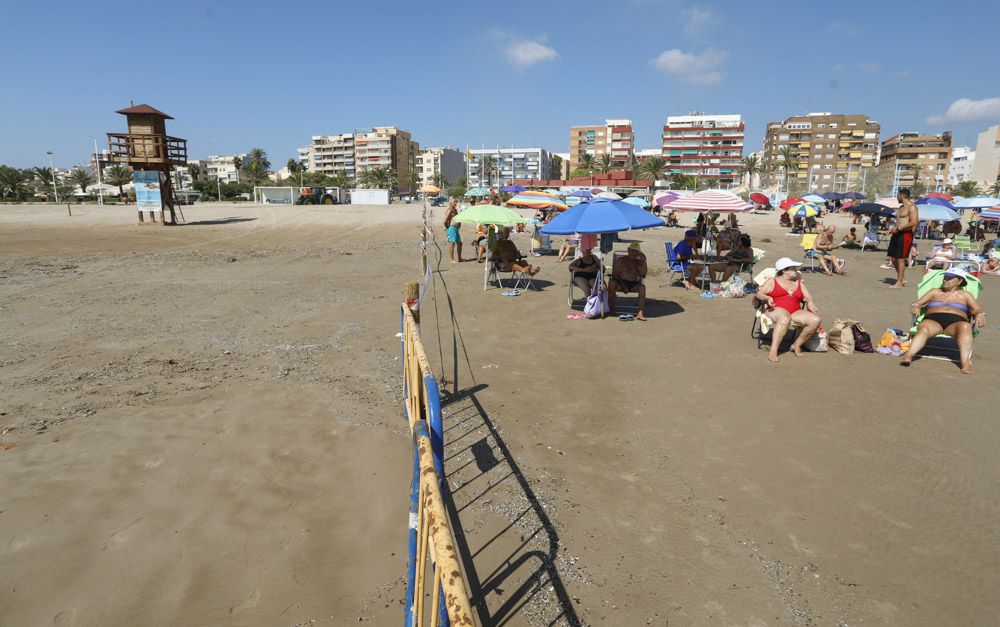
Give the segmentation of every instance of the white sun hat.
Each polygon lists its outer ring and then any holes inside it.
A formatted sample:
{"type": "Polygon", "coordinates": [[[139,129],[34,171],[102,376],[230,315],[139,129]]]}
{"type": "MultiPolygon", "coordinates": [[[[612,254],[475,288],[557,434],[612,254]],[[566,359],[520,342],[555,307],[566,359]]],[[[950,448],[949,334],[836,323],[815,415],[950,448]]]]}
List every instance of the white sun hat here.
{"type": "Polygon", "coordinates": [[[777,260],[775,264],[775,271],[780,272],[788,268],[802,266],[803,264],[795,261],[788,257],[784,257],[777,260]]]}

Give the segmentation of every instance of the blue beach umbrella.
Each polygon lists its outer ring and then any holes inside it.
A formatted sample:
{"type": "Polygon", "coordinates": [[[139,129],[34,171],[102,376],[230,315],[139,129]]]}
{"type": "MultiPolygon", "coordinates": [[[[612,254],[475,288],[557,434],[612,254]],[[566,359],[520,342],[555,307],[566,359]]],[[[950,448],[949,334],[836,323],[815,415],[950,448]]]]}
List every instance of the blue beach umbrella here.
{"type": "Polygon", "coordinates": [[[585,190],[579,189],[581,190],[576,190],[569,192],[569,195],[574,196],[580,198],[589,198],[594,194],[589,190],[585,190]]]}
{"type": "Polygon", "coordinates": [[[947,200],[933,197],[919,199],[916,203],[918,211],[918,219],[922,221],[927,221],[931,220],[940,221],[947,221],[958,220],[960,217],[947,200]]]}
{"type": "Polygon", "coordinates": [[[588,234],[607,233],[664,226],[663,220],[636,206],[624,201],[599,198],[592,198],[576,205],[559,215],[541,228],[541,233],[551,235],[570,235],[575,233],[588,234]]]}
{"type": "Polygon", "coordinates": [[[788,215],[791,217],[798,217],[807,218],[816,216],[821,212],[821,207],[812,202],[808,202],[804,201],[797,202],[791,205],[788,210],[788,215]]]}
{"type": "Polygon", "coordinates": [[[1000,204],[1000,199],[994,198],[987,196],[977,196],[975,197],[958,199],[954,204],[954,208],[989,208],[1000,204]]]}
{"type": "Polygon", "coordinates": [[[894,217],[895,213],[893,209],[877,203],[870,202],[854,205],[848,208],[847,211],[854,213],[878,215],[882,217],[894,217]]]}
{"type": "Polygon", "coordinates": [[[501,191],[509,193],[518,193],[526,190],[529,188],[516,184],[512,184],[501,188],[501,191]]]}
{"type": "Polygon", "coordinates": [[[802,196],[803,199],[812,203],[822,203],[826,200],[822,195],[814,194],[810,193],[802,196]]]}
{"type": "Polygon", "coordinates": [[[640,197],[630,196],[622,201],[642,208],[646,208],[650,206],[649,202],[640,197]]]}
{"type": "Polygon", "coordinates": [[[947,200],[936,197],[925,197],[916,201],[915,204],[919,206],[924,205],[935,205],[947,208],[948,209],[954,210],[955,207],[947,200]]]}

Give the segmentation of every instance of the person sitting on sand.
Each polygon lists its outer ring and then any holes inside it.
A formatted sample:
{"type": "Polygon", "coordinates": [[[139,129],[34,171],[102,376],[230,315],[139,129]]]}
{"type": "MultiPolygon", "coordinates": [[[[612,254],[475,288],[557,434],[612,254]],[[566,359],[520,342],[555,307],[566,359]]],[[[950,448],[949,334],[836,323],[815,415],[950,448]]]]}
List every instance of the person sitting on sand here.
{"type": "Polygon", "coordinates": [[[743,265],[751,262],[753,257],[752,241],[749,235],[741,235],[735,246],[725,255],[726,261],[724,262],[712,264],[708,268],[713,275],[720,275],[719,280],[723,282],[728,281],[733,275],[739,271],[743,265]]]}
{"type": "Polygon", "coordinates": [[[820,227],[820,232],[814,243],[814,253],[823,269],[825,274],[829,276],[835,273],[841,275],[847,274],[843,269],[844,262],[831,252],[841,245],[834,243],[833,235],[836,233],[836,226],[832,226],[820,227]]]}
{"type": "Polygon", "coordinates": [[[845,248],[860,248],[861,244],[858,237],[856,227],[850,227],[849,232],[842,238],[841,246],[845,248]]]}
{"type": "Polygon", "coordinates": [[[787,212],[782,212],[779,217],[779,225],[782,227],[788,228],[792,226],[792,222],[787,212]]]}
{"type": "Polygon", "coordinates": [[[931,251],[931,257],[926,264],[926,269],[944,269],[950,266],[950,262],[955,260],[957,255],[957,251],[951,238],[945,238],[938,247],[931,251]]]}
{"type": "Polygon", "coordinates": [[[646,256],[641,252],[640,243],[634,242],[628,246],[627,256],[616,258],[612,271],[612,275],[608,283],[608,298],[611,315],[616,313],[616,292],[627,293],[636,292],[638,296],[638,312],[635,316],[636,320],[645,321],[644,308],[646,292],[643,280],[647,272],[646,256]]]}
{"type": "Polygon", "coordinates": [[[982,267],[981,272],[983,273],[996,274],[1000,275],[1000,258],[990,257],[985,263],[982,267]]]}
{"type": "Polygon", "coordinates": [[[587,248],[582,251],[582,255],[570,263],[569,270],[573,273],[572,278],[573,284],[580,288],[585,295],[589,295],[593,292],[594,283],[600,270],[601,260],[592,254],[592,248],[587,248]]]}
{"type": "Polygon", "coordinates": [[[901,357],[901,365],[909,366],[914,358],[932,337],[942,333],[956,338],[960,354],[961,372],[965,374],[971,374],[972,370],[970,358],[973,346],[973,320],[978,327],[985,325],[985,311],[972,294],[962,289],[967,283],[968,273],[960,269],[950,269],[943,272],[943,281],[940,288],[930,290],[911,305],[911,311],[915,317],[925,310],[924,318],[919,324],[906,353],[901,357]]]}
{"type": "Polygon", "coordinates": [[[696,230],[689,230],[685,232],[685,239],[674,245],[673,251],[683,270],[689,275],[683,285],[689,289],[699,290],[697,283],[697,279],[701,274],[705,264],[691,263],[691,259],[695,258],[697,254],[696,251],[700,244],[700,239],[696,230]]]}
{"type": "Polygon", "coordinates": [[[540,267],[534,267],[524,261],[525,256],[519,251],[515,245],[509,238],[509,228],[503,228],[499,234],[499,238],[495,244],[491,259],[501,264],[502,268],[507,271],[515,271],[524,272],[532,276],[536,275],[540,271],[540,267]]]}
{"type": "Polygon", "coordinates": [[[666,226],[671,227],[679,227],[679,222],[678,217],[676,211],[672,210],[667,214],[666,226]]]}
{"type": "Polygon", "coordinates": [[[778,362],[778,351],[782,340],[792,322],[802,325],[802,331],[790,347],[796,356],[802,356],[802,346],[812,336],[822,323],[819,312],[809,292],[802,282],[797,270],[802,264],[785,257],[776,261],[774,278],[767,280],[754,295],[755,304],[760,303],[766,308],[763,314],[775,323],[772,333],[772,341],[768,357],[769,361],[778,362]]]}

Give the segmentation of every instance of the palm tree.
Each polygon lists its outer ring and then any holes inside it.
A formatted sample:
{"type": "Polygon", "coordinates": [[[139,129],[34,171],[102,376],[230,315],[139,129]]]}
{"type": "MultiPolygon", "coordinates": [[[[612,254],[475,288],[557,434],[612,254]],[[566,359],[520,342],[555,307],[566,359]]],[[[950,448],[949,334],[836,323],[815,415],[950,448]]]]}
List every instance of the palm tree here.
{"type": "Polygon", "coordinates": [[[695,176],[687,174],[676,173],[671,175],[672,187],[674,189],[695,189],[697,185],[697,180],[695,176]]]}
{"type": "Polygon", "coordinates": [[[0,167],[0,197],[6,197],[9,195],[17,198],[23,193],[23,186],[26,181],[26,177],[22,171],[15,168],[4,165],[0,167]]]}
{"type": "Polygon", "coordinates": [[[924,194],[927,190],[927,186],[924,182],[925,174],[925,167],[919,163],[915,163],[910,165],[909,173],[913,180],[911,187],[911,193],[914,198],[925,195],[924,194]]]}
{"type": "Polygon", "coordinates": [[[345,172],[337,172],[331,176],[328,177],[332,186],[343,189],[347,189],[353,186],[353,181],[345,172]]]}
{"type": "Polygon", "coordinates": [[[450,185],[449,180],[441,174],[434,174],[431,178],[431,183],[441,189],[444,189],[450,185]]]}
{"type": "Polygon", "coordinates": [[[998,178],[991,186],[988,191],[989,194],[994,197],[1000,196],[1000,178],[998,178]]]}
{"type": "Polygon", "coordinates": [[[967,180],[961,182],[952,188],[951,193],[956,196],[971,197],[982,195],[982,189],[977,185],[975,181],[967,180]]]}
{"type": "Polygon", "coordinates": [[[587,170],[587,175],[593,175],[595,168],[595,159],[593,155],[583,152],[579,156],[577,169],[587,170]]]}
{"type": "Polygon", "coordinates": [[[796,154],[790,146],[783,146],[780,151],[780,166],[782,170],[783,178],[783,184],[787,182],[789,173],[794,172],[798,169],[798,158],[796,154]]]}
{"type": "Polygon", "coordinates": [[[240,181],[240,174],[244,167],[244,163],[242,158],[238,156],[234,156],[232,162],[237,174],[237,183],[241,182],[240,181]]]}
{"type": "Polygon", "coordinates": [[[47,167],[36,167],[31,170],[33,178],[46,186],[51,185],[53,180],[53,170],[47,167]]]}
{"type": "Polygon", "coordinates": [[[267,153],[262,149],[258,147],[254,147],[249,152],[248,156],[250,163],[258,163],[262,165],[264,170],[269,171],[271,166],[270,162],[267,158],[267,153]]]}
{"type": "Polygon", "coordinates": [[[119,187],[119,197],[124,196],[123,185],[132,181],[132,171],[129,167],[118,164],[114,164],[107,169],[106,176],[106,180],[109,184],[119,187]]]}
{"type": "Polygon", "coordinates": [[[415,169],[410,169],[406,177],[406,182],[409,187],[409,191],[416,192],[419,186],[420,181],[420,177],[418,173],[415,169]]]}
{"type": "Polygon", "coordinates": [[[479,165],[478,174],[480,181],[480,186],[482,186],[483,180],[486,179],[486,183],[485,187],[490,187],[492,183],[492,174],[496,171],[497,167],[495,159],[490,155],[486,155],[482,159],[479,165]]]}
{"type": "MultiPolygon", "coordinates": [[[[761,169],[760,161],[757,155],[750,155],[750,156],[743,158],[740,163],[738,172],[741,179],[745,176],[748,177],[747,185],[751,188],[755,187],[754,177],[760,175],[761,169]]],[[[760,181],[758,178],[758,185],[760,181]]]]}
{"type": "Polygon", "coordinates": [[[594,170],[596,173],[603,174],[607,173],[613,170],[613,164],[611,156],[606,154],[595,160],[594,166],[594,170]]]}
{"type": "Polygon", "coordinates": [[[635,169],[635,174],[640,177],[644,177],[650,179],[653,185],[662,177],[666,164],[665,160],[660,157],[650,157],[639,163],[635,169]]]}
{"type": "Polygon", "coordinates": [[[707,178],[697,182],[699,184],[696,186],[706,189],[715,189],[719,187],[719,179],[715,178],[707,178]]]}
{"type": "Polygon", "coordinates": [[[248,181],[252,186],[257,186],[268,180],[269,171],[260,161],[250,161],[243,169],[245,174],[247,175],[248,181]]]}
{"type": "Polygon", "coordinates": [[[302,176],[306,169],[305,165],[294,159],[291,158],[287,160],[286,166],[292,176],[299,175],[299,186],[303,186],[302,176]]]}
{"type": "Polygon", "coordinates": [[[90,172],[79,167],[77,167],[69,174],[69,181],[80,188],[80,191],[84,194],[86,194],[86,188],[94,182],[94,178],[90,172]]]}

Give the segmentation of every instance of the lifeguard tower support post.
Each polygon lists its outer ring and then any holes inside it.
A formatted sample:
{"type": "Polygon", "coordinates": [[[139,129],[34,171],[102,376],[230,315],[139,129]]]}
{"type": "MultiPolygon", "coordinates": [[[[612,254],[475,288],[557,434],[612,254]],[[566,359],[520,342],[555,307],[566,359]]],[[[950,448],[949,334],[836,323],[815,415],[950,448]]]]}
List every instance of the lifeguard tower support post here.
{"type": "MultiPolygon", "coordinates": [[[[162,224],[166,224],[166,212],[169,211],[171,224],[176,224],[176,207],[172,192],[171,170],[174,165],[186,166],[187,162],[186,140],[166,135],[165,120],[174,118],[146,104],[139,104],[115,112],[127,117],[128,133],[107,133],[111,162],[127,164],[137,173],[146,172],[158,172],[162,224]]],[[[139,221],[144,223],[142,206],[139,210],[139,221]]],[[[155,213],[150,212],[150,218],[155,222],[155,213]]]]}

